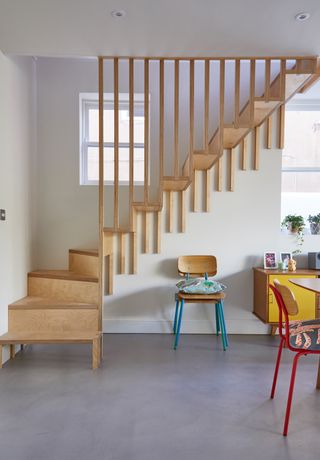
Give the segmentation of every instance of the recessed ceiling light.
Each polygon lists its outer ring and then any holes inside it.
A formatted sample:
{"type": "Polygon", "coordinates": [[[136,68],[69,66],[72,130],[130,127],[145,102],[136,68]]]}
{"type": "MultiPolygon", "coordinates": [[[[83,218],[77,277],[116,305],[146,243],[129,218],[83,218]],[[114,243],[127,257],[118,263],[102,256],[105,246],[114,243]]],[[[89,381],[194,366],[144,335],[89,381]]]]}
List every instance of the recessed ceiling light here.
{"type": "Polygon", "coordinates": [[[309,19],[310,17],[310,13],[305,12],[301,12],[295,15],[295,20],[300,21],[305,21],[309,19]]]}
{"type": "Polygon", "coordinates": [[[111,12],[111,15],[112,17],[117,19],[122,18],[126,15],[126,12],[123,10],[115,10],[111,12]]]}

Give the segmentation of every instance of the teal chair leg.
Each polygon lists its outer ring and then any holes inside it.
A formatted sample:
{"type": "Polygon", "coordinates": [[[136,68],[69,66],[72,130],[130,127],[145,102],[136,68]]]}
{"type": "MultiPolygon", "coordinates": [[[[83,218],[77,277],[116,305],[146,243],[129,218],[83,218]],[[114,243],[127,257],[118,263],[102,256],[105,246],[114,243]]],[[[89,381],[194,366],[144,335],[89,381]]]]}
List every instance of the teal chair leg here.
{"type": "Polygon", "coordinates": [[[176,334],[177,322],[179,307],[179,300],[177,297],[176,302],[175,311],[173,327],[173,333],[176,334]]]}
{"type": "Polygon", "coordinates": [[[183,312],[184,305],[184,301],[182,298],[180,308],[178,321],[177,328],[176,332],[175,337],[174,349],[177,349],[179,341],[180,333],[181,324],[183,312]]]}
{"type": "Polygon", "coordinates": [[[216,303],[215,305],[215,311],[216,327],[216,335],[218,336],[220,331],[219,314],[218,308],[216,303]]]}
{"type": "Polygon", "coordinates": [[[225,322],[224,317],[223,306],[222,302],[220,302],[216,305],[218,305],[219,317],[221,328],[221,333],[223,346],[224,352],[228,346],[228,340],[226,330],[225,322]]]}

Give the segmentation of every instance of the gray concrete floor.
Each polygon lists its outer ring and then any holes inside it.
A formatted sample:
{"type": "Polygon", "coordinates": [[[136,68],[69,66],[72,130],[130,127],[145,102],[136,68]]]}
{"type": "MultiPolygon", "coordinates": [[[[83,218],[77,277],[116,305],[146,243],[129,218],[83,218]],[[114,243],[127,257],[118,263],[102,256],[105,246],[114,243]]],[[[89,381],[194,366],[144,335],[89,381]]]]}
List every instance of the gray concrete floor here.
{"type": "Polygon", "coordinates": [[[269,394],[277,348],[278,338],[263,336],[230,336],[230,347],[226,353],[222,351],[220,340],[211,335],[182,335],[178,351],[171,350],[172,338],[168,335],[105,335],[105,358],[102,368],[96,371],[90,369],[90,351],[88,346],[31,346],[6,365],[0,372],[0,460],[193,460],[256,459],[260,460],[287,459],[317,460],[320,456],[320,393],[315,390],[317,357],[302,358],[299,365],[288,439],[281,436],[290,373],[291,353],[285,349],[276,400],[270,401],[269,394]]]}

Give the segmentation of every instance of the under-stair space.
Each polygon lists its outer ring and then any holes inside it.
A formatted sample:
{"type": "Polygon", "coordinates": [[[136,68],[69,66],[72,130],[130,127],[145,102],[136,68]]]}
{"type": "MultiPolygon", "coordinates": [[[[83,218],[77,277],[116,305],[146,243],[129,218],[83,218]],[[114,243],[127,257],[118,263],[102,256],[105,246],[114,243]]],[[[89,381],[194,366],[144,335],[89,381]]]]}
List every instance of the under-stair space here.
{"type": "Polygon", "coordinates": [[[16,345],[47,343],[88,343],[92,345],[92,367],[97,369],[101,360],[101,339],[102,341],[99,301],[99,259],[97,250],[78,250],[70,249],[69,254],[69,270],[37,270],[28,274],[28,295],[8,306],[8,333],[0,336],[0,349],[4,345],[10,345],[10,357],[14,358],[16,345]]]}

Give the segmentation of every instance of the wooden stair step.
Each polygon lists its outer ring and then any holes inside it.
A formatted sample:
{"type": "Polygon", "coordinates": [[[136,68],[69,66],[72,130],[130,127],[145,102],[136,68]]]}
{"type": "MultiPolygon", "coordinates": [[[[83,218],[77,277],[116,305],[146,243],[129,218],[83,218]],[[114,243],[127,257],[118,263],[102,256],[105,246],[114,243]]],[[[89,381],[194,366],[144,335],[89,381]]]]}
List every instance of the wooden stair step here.
{"type": "Polygon", "coordinates": [[[76,273],[66,270],[38,270],[28,273],[28,278],[42,278],[57,279],[75,281],[94,282],[98,283],[98,278],[93,276],[76,273]]]}
{"type": "Polygon", "coordinates": [[[3,344],[38,343],[90,343],[93,339],[101,336],[101,332],[91,331],[84,331],[60,332],[54,333],[56,332],[46,331],[41,332],[35,331],[27,331],[25,332],[8,332],[0,336],[0,344],[5,345],[3,344]]]}
{"type": "Polygon", "coordinates": [[[165,176],[163,179],[163,190],[166,191],[183,191],[187,189],[191,182],[188,177],[184,176],[177,177],[171,176],[165,176]]]}
{"type": "Polygon", "coordinates": [[[199,150],[201,151],[195,151],[193,155],[193,165],[195,170],[207,170],[211,168],[218,160],[219,158],[219,154],[213,153],[209,153],[199,150]]]}
{"type": "Polygon", "coordinates": [[[136,211],[155,212],[161,211],[163,206],[162,207],[162,203],[146,203],[148,204],[137,202],[135,202],[134,201],[133,206],[136,211]]]}
{"type": "Polygon", "coordinates": [[[97,257],[99,256],[99,252],[98,249],[69,249],[69,253],[77,254],[82,255],[92,256],[97,257]]]}
{"type": "Polygon", "coordinates": [[[27,296],[9,305],[9,310],[30,309],[94,309],[94,310],[98,309],[98,305],[94,304],[77,302],[68,302],[54,299],[32,296],[27,296]]]}
{"type": "Polygon", "coordinates": [[[104,227],[103,231],[106,233],[125,233],[135,233],[135,231],[129,228],[118,228],[108,227],[104,227]]]}

